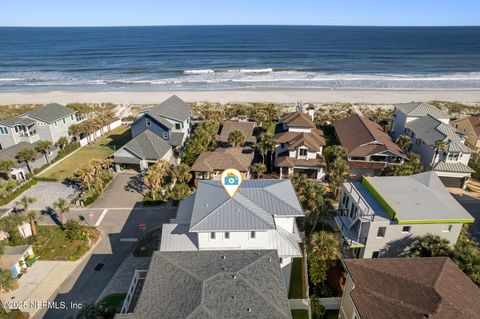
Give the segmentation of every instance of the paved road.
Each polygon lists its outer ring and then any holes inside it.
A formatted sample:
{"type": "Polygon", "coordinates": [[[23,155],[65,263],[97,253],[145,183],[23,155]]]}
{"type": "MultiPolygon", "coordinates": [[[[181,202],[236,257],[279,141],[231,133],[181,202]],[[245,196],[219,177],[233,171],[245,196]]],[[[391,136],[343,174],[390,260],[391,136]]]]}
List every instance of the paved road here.
{"type": "MultiPolygon", "coordinates": [[[[124,260],[133,249],[136,243],[125,239],[139,238],[143,233],[139,228],[139,223],[145,223],[148,230],[169,221],[175,214],[175,208],[167,205],[155,207],[143,207],[136,202],[142,197],[125,189],[125,184],[131,178],[122,174],[117,176],[105,193],[108,196],[102,196],[95,204],[93,209],[73,210],[69,216],[94,213],[93,223],[99,223],[99,227],[104,233],[103,238],[95,248],[90,257],[80,264],[74,272],[60,287],[55,295],[51,300],[66,302],[68,306],[71,302],[78,303],[90,303],[96,300],[124,260]],[[94,269],[100,264],[104,264],[100,271],[94,269]]],[[[36,314],[34,318],[74,318],[77,310],[55,310],[41,311],[36,314]]]]}

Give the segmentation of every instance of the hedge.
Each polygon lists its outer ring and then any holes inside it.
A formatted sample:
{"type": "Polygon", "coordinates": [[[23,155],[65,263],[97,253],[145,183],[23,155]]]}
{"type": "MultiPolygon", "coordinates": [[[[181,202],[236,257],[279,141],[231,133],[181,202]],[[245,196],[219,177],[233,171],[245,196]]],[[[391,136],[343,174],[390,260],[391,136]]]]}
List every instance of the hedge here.
{"type": "Polygon", "coordinates": [[[32,179],[11,193],[6,197],[4,199],[0,200],[0,207],[9,203],[20,195],[27,190],[38,183],[39,182],[35,179],[32,179]]]}

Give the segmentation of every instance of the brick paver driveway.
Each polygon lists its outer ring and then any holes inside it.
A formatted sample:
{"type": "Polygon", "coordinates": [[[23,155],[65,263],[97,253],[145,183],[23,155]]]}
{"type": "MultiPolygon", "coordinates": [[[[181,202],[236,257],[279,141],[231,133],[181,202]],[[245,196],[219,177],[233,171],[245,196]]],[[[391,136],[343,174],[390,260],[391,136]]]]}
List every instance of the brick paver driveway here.
{"type": "Polygon", "coordinates": [[[48,208],[52,208],[54,202],[60,198],[64,198],[70,200],[74,197],[76,191],[74,187],[70,185],[64,184],[60,182],[49,182],[41,181],[23,193],[14,200],[5,206],[6,207],[10,208],[15,206],[16,201],[20,200],[21,197],[26,196],[36,197],[36,202],[30,206],[32,210],[45,210],[48,208]]]}

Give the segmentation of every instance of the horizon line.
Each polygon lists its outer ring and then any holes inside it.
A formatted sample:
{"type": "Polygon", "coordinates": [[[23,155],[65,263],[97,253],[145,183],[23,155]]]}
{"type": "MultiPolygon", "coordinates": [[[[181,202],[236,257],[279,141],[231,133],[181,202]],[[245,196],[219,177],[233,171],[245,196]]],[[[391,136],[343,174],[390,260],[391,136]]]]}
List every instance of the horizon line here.
{"type": "Polygon", "coordinates": [[[255,26],[275,26],[280,27],[284,26],[295,27],[381,27],[404,28],[414,27],[419,28],[426,28],[433,27],[437,28],[468,27],[480,27],[480,25],[377,25],[333,24],[179,24],[157,25],[151,25],[145,24],[147,25],[47,25],[43,26],[27,25],[16,26],[0,25],[0,28],[114,28],[137,27],[220,27],[235,26],[239,27],[246,26],[244,27],[255,26]]]}

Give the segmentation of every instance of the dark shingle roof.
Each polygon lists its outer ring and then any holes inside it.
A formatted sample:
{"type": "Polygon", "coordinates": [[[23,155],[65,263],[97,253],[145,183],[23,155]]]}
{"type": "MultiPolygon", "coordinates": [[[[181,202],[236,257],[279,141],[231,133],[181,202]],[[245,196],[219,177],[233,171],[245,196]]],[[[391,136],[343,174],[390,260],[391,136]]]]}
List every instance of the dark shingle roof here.
{"type": "Polygon", "coordinates": [[[52,123],[56,121],[64,118],[72,114],[76,113],[76,111],[65,106],[56,103],[54,104],[49,104],[45,107],[41,108],[25,113],[27,115],[31,117],[48,123],[52,123]]]}
{"type": "Polygon", "coordinates": [[[185,102],[181,99],[175,95],[173,95],[163,102],[157,105],[153,105],[146,108],[143,111],[153,115],[153,116],[171,118],[176,120],[183,121],[190,117],[191,111],[191,107],[185,102]]]}
{"type": "Polygon", "coordinates": [[[357,114],[337,121],[333,124],[337,136],[342,146],[346,148],[350,156],[366,156],[387,151],[391,152],[399,156],[406,157],[398,145],[394,143],[380,125],[357,114]]]}
{"type": "MultiPolygon", "coordinates": [[[[21,142],[19,143],[11,146],[4,149],[0,150],[0,160],[11,160],[17,163],[18,163],[17,167],[21,167],[26,165],[24,161],[22,161],[18,160],[17,155],[19,151],[26,148],[31,149],[35,149],[35,143],[33,144],[26,142],[21,142]]],[[[43,157],[45,156],[41,153],[37,153],[36,159],[43,157]]],[[[52,144],[51,149],[53,149],[58,148],[52,144]]]]}
{"type": "Polygon", "coordinates": [[[133,313],[125,315],[117,315],[116,318],[175,318],[179,319],[188,318],[204,318],[208,319],[227,318],[291,318],[287,294],[281,269],[276,251],[270,250],[238,250],[234,251],[200,251],[178,252],[155,252],[137,305],[133,313]]]}
{"type": "Polygon", "coordinates": [[[243,153],[242,149],[236,148],[219,148],[212,152],[202,152],[194,163],[191,168],[192,171],[208,172],[212,172],[216,170],[224,170],[229,168],[233,168],[238,170],[244,172],[248,171],[251,165],[254,156],[253,152],[247,153],[243,153]]]}
{"type": "Polygon", "coordinates": [[[143,132],[135,137],[122,147],[130,151],[136,155],[140,158],[146,160],[157,160],[163,157],[172,147],[163,139],[148,129],[143,132]]]}
{"type": "Polygon", "coordinates": [[[343,261],[354,283],[355,287],[350,294],[361,319],[373,319],[381,318],[402,319],[429,318],[433,319],[456,318],[477,318],[480,311],[480,289],[447,257],[425,258],[402,258],[390,259],[386,258],[374,259],[352,259],[343,261]]]}
{"type": "Polygon", "coordinates": [[[283,118],[283,122],[287,124],[287,126],[299,127],[308,128],[315,128],[315,125],[311,118],[306,114],[302,112],[293,112],[291,113],[287,113],[283,118]]]}

